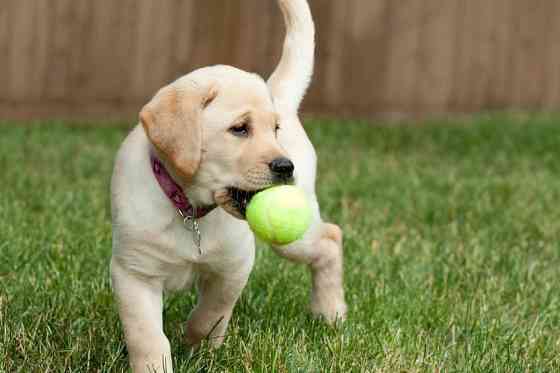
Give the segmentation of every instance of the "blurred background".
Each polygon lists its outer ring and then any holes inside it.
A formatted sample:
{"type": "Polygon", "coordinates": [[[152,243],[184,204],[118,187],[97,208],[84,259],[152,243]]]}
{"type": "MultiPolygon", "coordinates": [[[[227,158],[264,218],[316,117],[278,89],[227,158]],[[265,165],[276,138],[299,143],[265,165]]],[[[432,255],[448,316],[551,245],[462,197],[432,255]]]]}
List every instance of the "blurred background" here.
{"type": "MultiPolygon", "coordinates": [[[[320,116],[375,118],[393,118],[503,110],[550,111],[560,108],[560,0],[310,0],[317,29],[316,74],[302,110],[320,116]]],[[[0,7],[0,109],[1,119],[89,118],[134,120],[140,107],[164,84],[198,67],[213,64],[230,64],[268,77],[279,57],[284,33],[283,22],[275,1],[251,0],[2,0],[0,7]]]]}

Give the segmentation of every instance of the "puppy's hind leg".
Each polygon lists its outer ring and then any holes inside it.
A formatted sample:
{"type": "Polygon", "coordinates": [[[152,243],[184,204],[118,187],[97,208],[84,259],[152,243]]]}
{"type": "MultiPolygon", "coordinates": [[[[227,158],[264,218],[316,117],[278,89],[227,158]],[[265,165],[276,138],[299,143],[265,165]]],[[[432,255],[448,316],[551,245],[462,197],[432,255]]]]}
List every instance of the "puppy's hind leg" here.
{"type": "Polygon", "coordinates": [[[347,308],[344,298],[343,279],[343,256],[342,231],[337,225],[323,222],[319,216],[318,207],[315,203],[314,223],[302,239],[286,246],[273,247],[274,251],[283,257],[294,262],[308,264],[312,277],[311,310],[313,314],[324,318],[327,323],[332,324],[345,319],[347,308]]]}

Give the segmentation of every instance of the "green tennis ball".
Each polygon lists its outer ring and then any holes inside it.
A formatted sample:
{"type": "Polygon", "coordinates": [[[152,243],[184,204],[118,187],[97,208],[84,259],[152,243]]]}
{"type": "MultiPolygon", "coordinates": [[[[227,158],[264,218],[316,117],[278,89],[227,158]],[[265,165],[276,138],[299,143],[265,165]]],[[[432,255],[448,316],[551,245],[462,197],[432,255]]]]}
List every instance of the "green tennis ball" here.
{"type": "Polygon", "coordinates": [[[246,210],[246,218],[252,231],[263,241],[273,244],[284,245],[300,239],[310,226],[312,216],[310,207],[304,192],[300,188],[289,185],[282,185],[267,189],[256,194],[251,200],[246,210]]]}

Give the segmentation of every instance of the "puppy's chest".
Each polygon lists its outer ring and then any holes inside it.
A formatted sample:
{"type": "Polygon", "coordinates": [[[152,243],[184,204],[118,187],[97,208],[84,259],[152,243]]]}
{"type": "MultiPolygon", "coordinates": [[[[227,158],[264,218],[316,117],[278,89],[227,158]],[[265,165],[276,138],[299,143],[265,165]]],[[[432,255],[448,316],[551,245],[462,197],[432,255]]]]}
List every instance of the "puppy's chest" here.
{"type": "Polygon", "coordinates": [[[226,219],[217,211],[198,221],[200,234],[200,247],[196,244],[195,235],[190,226],[185,226],[180,218],[173,218],[155,228],[160,232],[153,243],[158,247],[156,256],[159,260],[160,271],[172,276],[193,268],[192,266],[207,265],[211,267],[221,267],[222,263],[243,262],[245,257],[251,257],[250,247],[255,243],[246,223],[232,218],[226,219]]]}
{"type": "Polygon", "coordinates": [[[168,243],[168,249],[172,252],[174,256],[188,262],[198,262],[211,254],[221,250],[220,243],[216,238],[216,236],[198,227],[178,221],[173,224],[166,232],[171,238],[168,243]]]}

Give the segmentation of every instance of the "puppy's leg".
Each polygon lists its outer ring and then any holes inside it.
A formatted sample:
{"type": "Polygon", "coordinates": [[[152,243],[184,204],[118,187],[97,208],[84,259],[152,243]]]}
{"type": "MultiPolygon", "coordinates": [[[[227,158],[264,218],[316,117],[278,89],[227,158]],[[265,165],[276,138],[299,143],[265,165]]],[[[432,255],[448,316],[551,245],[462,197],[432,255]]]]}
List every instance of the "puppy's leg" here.
{"type": "Polygon", "coordinates": [[[345,320],[347,307],[344,299],[343,280],[343,258],[342,231],[337,225],[321,222],[317,208],[315,215],[315,222],[301,240],[286,246],[274,247],[275,251],[281,256],[297,263],[303,263],[308,265],[312,275],[311,312],[317,316],[322,316],[329,324],[345,320]]]}
{"type": "Polygon", "coordinates": [[[117,260],[113,259],[111,263],[111,272],[114,291],[118,302],[120,319],[123,325],[130,363],[134,373],[143,372],[172,373],[172,368],[170,346],[169,342],[163,331],[162,318],[162,283],[141,279],[128,272],[117,260]]]}
{"type": "Polygon", "coordinates": [[[231,315],[236,302],[246,284],[250,271],[250,267],[249,270],[234,274],[213,273],[208,271],[200,273],[198,285],[199,297],[198,304],[191,314],[186,327],[186,341],[189,346],[197,348],[203,339],[207,338],[211,346],[216,347],[220,346],[223,342],[231,315]]]}
{"type": "Polygon", "coordinates": [[[321,223],[321,234],[312,245],[317,251],[314,258],[309,265],[312,272],[312,276],[313,286],[311,300],[311,309],[314,314],[323,316],[328,323],[333,323],[338,320],[343,321],[346,316],[347,307],[344,299],[343,278],[343,255],[342,232],[338,225],[328,223],[321,223]]]}

